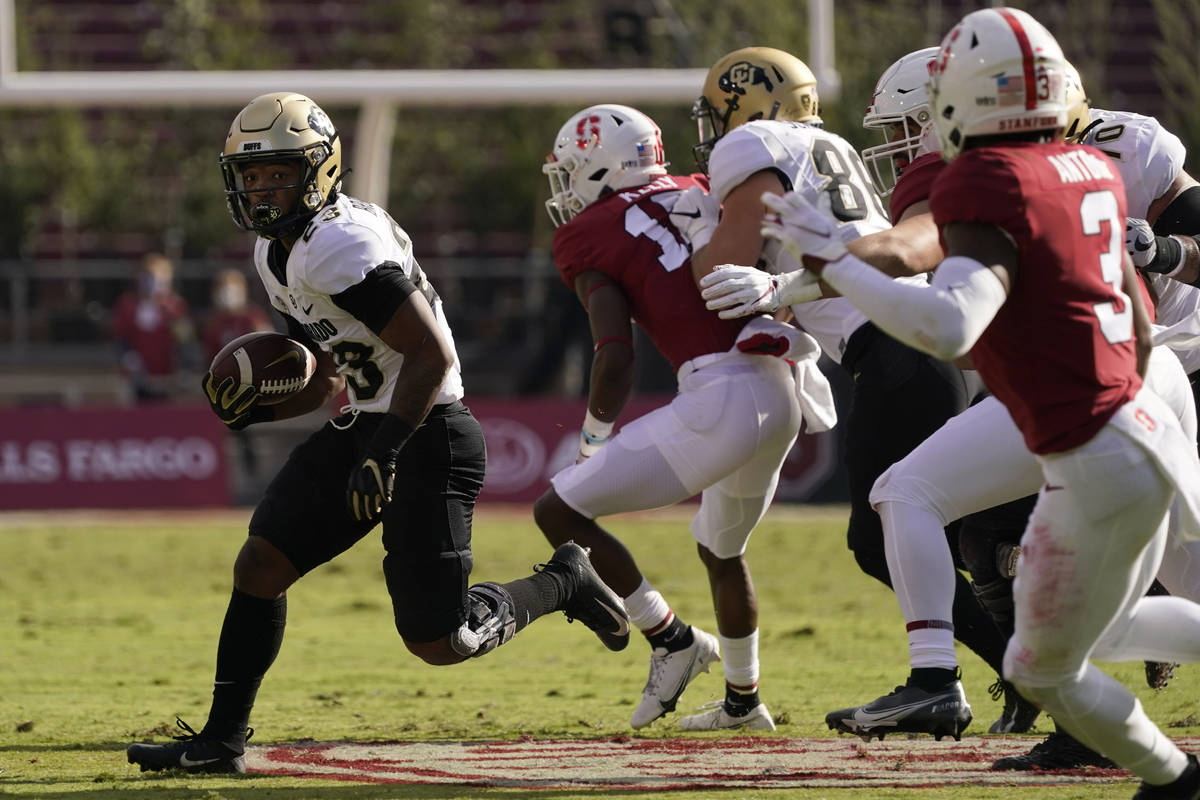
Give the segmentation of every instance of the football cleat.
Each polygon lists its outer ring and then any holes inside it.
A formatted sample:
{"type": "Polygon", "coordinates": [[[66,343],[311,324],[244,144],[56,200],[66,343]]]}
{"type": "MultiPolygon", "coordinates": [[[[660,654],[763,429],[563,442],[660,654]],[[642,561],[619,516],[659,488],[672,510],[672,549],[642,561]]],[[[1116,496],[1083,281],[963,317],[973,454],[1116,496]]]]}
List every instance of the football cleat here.
{"type": "Polygon", "coordinates": [[[1080,769],[1085,767],[1118,768],[1114,762],[1086,746],[1063,730],[1058,729],[1041,742],[1035,744],[1028,753],[1000,758],[992,764],[991,769],[998,771],[1016,771],[1080,769]]]}
{"type": "MultiPolygon", "coordinates": [[[[134,743],[127,748],[127,761],[132,764],[138,764],[142,772],[177,769],[193,772],[224,773],[245,773],[246,767],[243,753],[232,749],[224,743],[201,732],[197,733],[188,724],[177,718],[175,724],[186,733],[174,737],[175,742],[164,744],[152,744],[134,743]]],[[[245,736],[247,740],[253,732],[250,728],[245,736]]]]}
{"type": "Polygon", "coordinates": [[[557,548],[549,561],[535,566],[535,571],[552,573],[564,579],[566,597],[562,608],[569,621],[580,620],[597,635],[607,648],[613,651],[623,650],[629,642],[629,622],[623,601],[600,578],[590,561],[588,550],[569,540],[557,548]]]}
{"type": "Polygon", "coordinates": [[[1026,733],[1031,729],[1040,713],[1040,709],[1020,695],[1010,683],[999,678],[988,689],[993,700],[999,700],[1003,694],[1004,704],[1002,715],[989,727],[988,734],[1026,733]]]}
{"type": "Polygon", "coordinates": [[[670,652],[663,648],[655,648],[651,654],[649,674],[641,699],[631,718],[631,726],[636,729],[644,727],[665,714],[675,709],[677,701],[688,684],[701,672],[708,672],[712,663],[720,660],[719,645],[717,638],[691,625],[693,643],[680,651],[670,652]]]}
{"type": "Polygon", "coordinates": [[[1165,688],[1173,677],[1175,670],[1179,665],[1175,663],[1165,662],[1145,661],[1145,673],[1147,685],[1153,689],[1160,690],[1165,688]]]}
{"type": "Polygon", "coordinates": [[[958,740],[973,718],[960,681],[954,680],[940,689],[931,692],[910,684],[899,686],[892,692],[865,705],[833,711],[826,715],[826,722],[829,728],[860,736],[866,741],[876,738],[882,740],[887,733],[930,733],[939,741],[946,735],[958,740]]]}
{"type": "Polygon", "coordinates": [[[1166,785],[1152,785],[1143,781],[1132,800],[1200,800],[1200,763],[1195,755],[1187,754],[1187,766],[1181,776],[1171,783],[1166,785]]]}
{"type": "Polygon", "coordinates": [[[725,702],[721,700],[705,704],[701,713],[681,718],[679,722],[680,729],[695,731],[735,729],[756,730],[776,730],[776,725],[765,704],[761,703],[754,706],[746,713],[739,715],[731,713],[725,702]]]}

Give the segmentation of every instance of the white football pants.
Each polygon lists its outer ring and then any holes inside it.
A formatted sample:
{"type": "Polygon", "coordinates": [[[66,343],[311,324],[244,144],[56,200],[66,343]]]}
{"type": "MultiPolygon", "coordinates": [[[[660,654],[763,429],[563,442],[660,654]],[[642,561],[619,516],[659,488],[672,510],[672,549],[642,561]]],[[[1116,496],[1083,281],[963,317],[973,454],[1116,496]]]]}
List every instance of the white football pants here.
{"type": "Polygon", "coordinates": [[[780,469],[798,434],[801,416],[792,370],[786,361],[774,357],[733,352],[694,360],[703,365],[691,370],[691,361],[680,370],[679,393],[667,404],[623,426],[608,444],[589,459],[560,471],[551,481],[561,500],[588,519],[619,513],[674,505],[701,492],[701,505],[690,526],[695,540],[722,559],[743,555],[751,532],[766,512],[778,484],[780,469]]]}

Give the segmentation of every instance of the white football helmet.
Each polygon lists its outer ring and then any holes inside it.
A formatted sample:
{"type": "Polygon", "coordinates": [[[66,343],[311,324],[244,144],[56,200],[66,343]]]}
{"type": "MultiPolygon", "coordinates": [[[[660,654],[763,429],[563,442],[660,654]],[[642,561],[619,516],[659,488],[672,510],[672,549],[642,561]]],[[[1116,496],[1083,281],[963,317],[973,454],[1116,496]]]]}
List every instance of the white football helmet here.
{"type": "Polygon", "coordinates": [[[905,55],[886,69],[877,82],[871,102],[863,119],[863,128],[882,131],[883,144],[865,148],[861,154],[864,161],[871,168],[872,178],[878,191],[885,197],[891,193],[902,170],[921,154],[937,151],[938,142],[927,90],[930,63],[939,51],[938,47],[932,46],[905,55]]]}
{"type": "Polygon", "coordinates": [[[1065,96],[1065,60],[1057,40],[1036,20],[1024,11],[1004,7],[980,9],[965,16],[946,36],[930,69],[929,93],[944,159],[951,160],[959,154],[967,137],[1054,131],[1064,128],[1067,116],[1065,96]]]}
{"type": "Polygon", "coordinates": [[[572,116],[559,130],[552,150],[542,168],[549,180],[552,195],[545,205],[555,227],[563,225],[606,192],[643,185],[667,173],[660,128],[647,115],[630,107],[613,104],[589,106],[572,116]]]}

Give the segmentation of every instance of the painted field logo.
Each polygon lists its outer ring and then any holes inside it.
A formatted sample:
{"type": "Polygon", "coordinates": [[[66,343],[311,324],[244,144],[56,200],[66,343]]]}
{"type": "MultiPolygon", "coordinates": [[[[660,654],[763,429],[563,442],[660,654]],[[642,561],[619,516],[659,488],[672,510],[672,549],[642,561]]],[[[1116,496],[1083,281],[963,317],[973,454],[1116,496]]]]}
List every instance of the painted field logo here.
{"type": "MultiPolygon", "coordinates": [[[[435,784],[540,790],[580,789],[650,791],[677,789],[754,789],[800,787],[917,787],[952,784],[991,785],[1042,785],[1072,783],[1106,783],[1131,777],[1126,771],[1093,769],[1043,773],[990,771],[990,764],[997,758],[1026,752],[1038,739],[1011,737],[972,737],[961,742],[895,738],[866,744],[851,736],[835,739],[793,739],[762,737],[735,737],[708,739],[638,739],[620,736],[609,739],[537,740],[471,742],[387,742],[356,744],[339,743],[251,747],[246,755],[248,769],[261,773],[365,783],[435,784]]],[[[1182,739],[1176,741],[1187,750],[1194,750],[1200,740],[1182,739]]]]}

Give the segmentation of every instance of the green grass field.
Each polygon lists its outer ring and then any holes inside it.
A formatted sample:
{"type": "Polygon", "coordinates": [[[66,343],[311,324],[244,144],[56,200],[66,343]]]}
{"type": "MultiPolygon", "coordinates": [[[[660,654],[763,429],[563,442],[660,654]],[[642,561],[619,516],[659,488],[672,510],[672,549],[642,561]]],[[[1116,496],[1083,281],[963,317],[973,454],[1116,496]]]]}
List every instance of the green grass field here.
{"type": "MultiPolygon", "coordinates": [[[[131,741],[168,736],[176,714],[199,729],[207,712],[217,634],[229,593],[232,560],[245,534],[246,510],[217,514],[76,513],[0,515],[0,797],[36,798],[270,800],[465,797],[593,798],[598,792],[536,791],[322,782],[274,776],[192,776],[140,773],[125,761],[124,748],[131,741]]],[[[631,733],[627,721],[645,679],[648,649],[638,638],[623,653],[608,653],[586,628],[555,615],[533,625],[511,643],[483,659],[448,668],[429,667],[407,653],[395,633],[381,573],[378,533],[299,583],[289,594],[289,626],[282,652],[261,689],[253,720],[256,744],[306,741],[449,740],[602,737],[631,733]]],[[[760,592],[762,696],[781,723],[775,737],[830,738],[822,720],[827,710],[872,699],[903,680],[908,668],[900,613],[890,593],[858,571],[844,545],[844,508],[783,508],[772,509],[750,543],[749,560],[760,592]]],[[[685,620],[715,631],[704,571],[694,553],[685,510],[614,518],[608,526],[629,544],[645,572],[685,620]]],[[[475,529],[476,580],[510,580],[550,554],[526,510],[481,507],[475,529]]],[[[718,793],[723,797],[822,798],[1129,798],[1137,785],[1131,778],[1100,785],[899,790],[797,789],[718,793]]],[[[1185,665],[1165,692],[1146,689],[1139,664],[1106,666],[1134,690],[1159,724],[1192,722],[1197,688],[1196,669],[1185,665]]],[[[978,736],[1000,712],[985,690],[996,676],[970,653],[961,651],[964,680],[976,717],[966,736],[978,736]]],[[[685,713],[723,694],[720,669],[698,678],[680,700],[685,713]]],[[[647,737],[678,736],[670,715],[644,731],[647,737]]],[[[1200,726],[1177,726],[1172,735],[1198,735],[1200,726]]],[[[627,798],[661,796],[621,792],[627,798]]]]}

